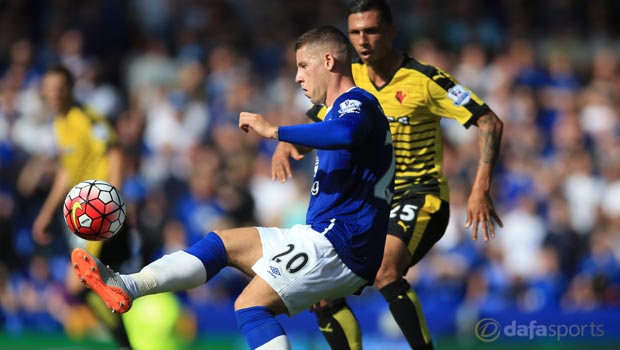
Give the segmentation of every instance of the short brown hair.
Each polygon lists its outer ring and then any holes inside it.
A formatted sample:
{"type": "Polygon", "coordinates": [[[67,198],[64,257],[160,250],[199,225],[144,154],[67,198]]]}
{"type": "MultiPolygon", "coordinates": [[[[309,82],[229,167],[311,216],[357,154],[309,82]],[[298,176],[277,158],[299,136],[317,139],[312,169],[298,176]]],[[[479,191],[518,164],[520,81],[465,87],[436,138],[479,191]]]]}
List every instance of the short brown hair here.
{"type": "Polygon", "coordinates": [[[307,31],[298,38],[295,44],[295,51],[309,45],[322,45],[329,44],[334,46],[338,53],[342,55],[342,59],[346,62],[350,62],[351,55],[350,44],[346,36],[340,30],[333,26],[329,25],[324,25],[307,31]]]}

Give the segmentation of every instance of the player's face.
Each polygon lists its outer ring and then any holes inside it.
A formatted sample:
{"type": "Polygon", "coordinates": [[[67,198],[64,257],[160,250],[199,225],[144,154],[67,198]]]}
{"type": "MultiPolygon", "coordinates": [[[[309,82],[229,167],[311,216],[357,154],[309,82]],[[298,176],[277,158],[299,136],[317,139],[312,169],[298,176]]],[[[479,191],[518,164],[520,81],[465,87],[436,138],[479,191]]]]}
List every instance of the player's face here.
{"type": "Polygon", "coordinates": [[[392,43],[394,39],[396,31],[394,25],[385,24],[381,21],[379,12],[374,10],[364,12],[351,14],[348,18],[348,32],[350,41],[363,62],[371,66],[380,62],[385,58],[392,49],[392,43]]]}
{"type": "Polygon", "coordinates": [[[313,104],[318,105],[324,104],[327,96],[327,70],[323,64],[323,60],[320,54],[320,48],[304,46],[296,51],[297,71],[295,81],[300,84],[305,96],[308,97],[313,104]]]}
{"type": "Polygon", "coordinates": [[[42,95],[48,106],[56,113],[62,113],[67,108],[71,101],[71,93],[65,78],[62,74],[52,73],[47,73],[43,80],[42,87],[42,95]]]}

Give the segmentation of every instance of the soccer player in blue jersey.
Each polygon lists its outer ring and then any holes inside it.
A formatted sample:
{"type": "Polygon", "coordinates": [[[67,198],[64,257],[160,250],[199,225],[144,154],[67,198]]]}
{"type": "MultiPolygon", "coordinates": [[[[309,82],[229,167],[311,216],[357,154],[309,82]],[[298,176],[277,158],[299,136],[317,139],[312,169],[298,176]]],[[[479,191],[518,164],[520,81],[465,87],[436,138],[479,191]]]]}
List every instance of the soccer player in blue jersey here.
{"type": "MultiPolygon", "coordinates": [[[[450,218],[448,178],[443,174],[443,149],[442,120],[452,119],[467,128],[475,125],[478,129],[478,163],[467,204],[467,216],[465,227],[472,227],[472,239],[477,240],[479,228],[485,241],[495,237],[495,224],[504,227],[491,200],[492,171],[499,156],[503,127],[503,123],[491,108],[473,92],[441,69],[422,63],[398,50],[392,43],[397,32],[390,7],[385,0],[354,0],[349,2],[347,22],[349,38],[359,57],[352,62],[352,70],[355,83],[377,97],[390,123],[394,143],[396,167],[394,193],[383,261],[375,280],[375,285],[388,305],[392,315],[413,350],[430,350],[434,347],[430,331],[427,326],[420,299],[404,276],[410,268],[418,263],[444,234],[450,218]]],[[[335,350],[358,350],[362,348],[360,326],[350,307],[342,300],[323,301],[315,309],[319,326],[331,348],[335,350]]],[[[272,157],[272,176],[284,183],[291,174],[289,157],[299,161],[306,150],[280,141],[272,157]]],[[[320,122],[324,108],[317,106],[308,111],[308,117],[320,122]]]]}
{"type": "Polygon", "coordinates": [[[114,312],[127,312],[135,298],[150,294],[193,288],[205,283],[226,266],[233,266],[253,277],[235,302],[235,311],[240,329],[252,349],[290,349],[290,342],[274,316],[283,313],[292,316],[310,307],[323,298],[338,298],[354,293],[373,282],[382,260],[393,187],[394,157],[388,122],[376,98],[354,85],[351,69],[349,43],[345,35],[333,26],[322,26],[307,32],[298,38],[295,46],[297,66],[296,81],[313,104],[324,104],[329,108],[323,123],[276,127],[258,114],[244,112],[240,114],[239,127],[246,132],[252,130],[262,136],[317,149],[311,196],[305,225],[296,225],[288,229],[259,227],[251,227],[211,232],[188,249],[167,255],[149,264],[136,274],[122,275],[113,272],[85,250],[77,249],[72,252],[72,260],[77,276],[99,295],[114,312]]]}

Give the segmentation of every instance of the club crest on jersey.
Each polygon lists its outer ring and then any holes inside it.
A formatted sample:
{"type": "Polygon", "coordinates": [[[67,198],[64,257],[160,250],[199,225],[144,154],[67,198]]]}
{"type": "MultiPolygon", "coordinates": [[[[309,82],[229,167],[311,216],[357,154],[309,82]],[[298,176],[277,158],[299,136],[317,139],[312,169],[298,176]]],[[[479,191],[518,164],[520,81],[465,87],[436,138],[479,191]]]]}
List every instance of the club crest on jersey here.
{"type": "Polygon", "coordinates": [[[463,106],[468,103],[471,99],[471,95],[470,94],[464,87],[459,84],[457,84],[450,88],[447,95],[453,102],[455,106],[463,106]]]}
{"type": "Polygon", "coordinates": [[[361,101],[355,100],[345,100],[344,102],[340,103],[339,108],[340,108],[338,111],[339,117],[345,114],[354,113],[360,113],[361,111],[361,101]]]}
{"type": "Polygon", "coordinates": [[[408,95],[407,92],[403,91],[397,91],[395,95],[395,97],[399,102],[401,105],[405,99],[406,99],[408,95]]]}

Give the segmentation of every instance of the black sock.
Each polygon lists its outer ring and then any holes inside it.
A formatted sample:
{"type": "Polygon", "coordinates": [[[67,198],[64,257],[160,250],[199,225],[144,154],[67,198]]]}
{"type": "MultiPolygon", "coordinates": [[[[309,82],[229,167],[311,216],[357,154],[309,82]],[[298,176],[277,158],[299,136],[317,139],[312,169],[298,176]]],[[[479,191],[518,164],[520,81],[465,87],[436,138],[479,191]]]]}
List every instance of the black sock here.
{"type": "Polygon", "coordinates": [[[361,350],[361,331],[357,320],[351,310],[346,303],[344,299],[338,299],[333,301],[331,306],[320,307],[315,311],[319,327],[322,333],[332,350],[361,350]]]}
{"type": "Polygon", "coordinates": [[[405,279],[401,278],[380,289],[381,294],[388,303],[392,314],[412,349],[417,350],[431,350],[434,348],[430,334],[418,299],[408,282],[405,279]]]}

